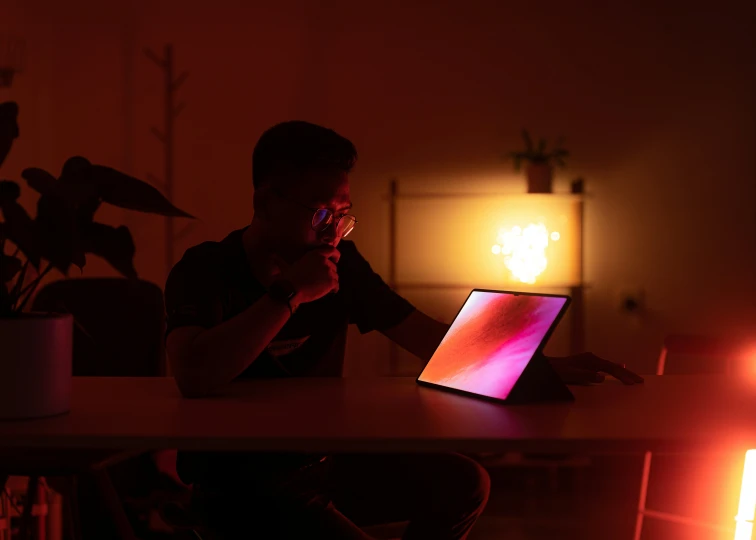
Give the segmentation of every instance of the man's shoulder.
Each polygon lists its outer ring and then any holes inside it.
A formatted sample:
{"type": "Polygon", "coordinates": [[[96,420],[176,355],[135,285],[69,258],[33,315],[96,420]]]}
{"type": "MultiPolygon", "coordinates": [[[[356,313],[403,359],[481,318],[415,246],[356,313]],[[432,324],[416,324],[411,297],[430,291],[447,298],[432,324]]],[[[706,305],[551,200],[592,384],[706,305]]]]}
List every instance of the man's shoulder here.
{"type": "Polygon", "coordinates": [[[339,274],[346,280],[348,284],[354,281],[353,285],[357,286],[361,286],[363,278],[373,275],[373,270],[370,264],[360,252],[353,241],[341,240],[338,246],[341,256],[338,264],[339,274]]]}
{"type": "Polygon", "coordinates": [[[360,262],[365,260],[359,252],[353,241],[341,240],[338,245],[338,249],[340,253],[340,257],[338,267],[343,270],[348,270],[350,271],[360,267],[360,262]]]}
{"type": "Polygon", "coordinates": [[[172,274],[219,272],[233,264],[238,258],[238,248],[234,243],[236,231],[220,241],[206,241],[187,249],[181,258],[171,271],[172,274]]]}
{"type": "Polygon", "coordinates": [[[229,256],[230,250],[228,245],[221,241],[205,241],[186,250],[179,262],[198,263],[216,261],[220,258],[225,258],[229,256]]]}

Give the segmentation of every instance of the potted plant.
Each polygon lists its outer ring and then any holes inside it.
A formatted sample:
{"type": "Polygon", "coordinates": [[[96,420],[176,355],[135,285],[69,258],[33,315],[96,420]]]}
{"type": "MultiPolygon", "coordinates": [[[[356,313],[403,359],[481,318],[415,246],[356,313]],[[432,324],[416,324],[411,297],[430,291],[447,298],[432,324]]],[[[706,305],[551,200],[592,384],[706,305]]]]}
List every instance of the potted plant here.
{"type": "MultiPolygon", "coordinates": [[[[96,211],[104,203],[127,209],[173,217],[193,217],[174,206],[151,185],[106,166],[92,164],[84,158],[76,156],[66,161],[58,178],[40,168],[27,168],[20,174],[30,187],[40,194],[34,219],[18,202],[21,191],[19,184],[10,180],[0,180],[0,338],[0,418],[28,418],[59,414],[68,411],[70,401],[73,319],[70,314],[29,313],[25,308],[44,277],[54,269],[67,277],[72,266],[84,269],[87,254],[99,255],[126,278],[136,279],[137,275],[133,262],[135,247],[130,231],[124,226],[114,227],[93,221],[96,211]]],[[[17,121],[18,107],[13,102],[0,104],[0,166],[19,133],[17,121]]]]}
{"type": "Polygon", "coordinates": [[[511,152],[509,156],[513,159],[515,171],[520,171],[523,162],[526,162],[526,173],[528,185],[528,193],[552,193],[553,171],[556,166],[565,167],[564,159],[569,156],[569,152],[563,148],[563,140],[559,138],[554,149],[547,151],[547,144],[545,139],[540,139],[538,146],[535,146],[527,130],[522,129],[522,137],[526,147],[524,151],[511,152]]]}

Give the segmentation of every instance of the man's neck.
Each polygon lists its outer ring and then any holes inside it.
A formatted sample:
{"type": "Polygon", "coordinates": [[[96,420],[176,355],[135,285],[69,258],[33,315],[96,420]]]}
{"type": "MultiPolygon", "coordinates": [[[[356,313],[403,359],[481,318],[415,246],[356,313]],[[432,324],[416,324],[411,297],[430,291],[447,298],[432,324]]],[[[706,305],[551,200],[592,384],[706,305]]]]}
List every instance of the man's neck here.
{"type": "Polygon", "coordinates": [[[275,278],[279,271],[278,267],[273,262],[273,255],[275,251],[271,246],[270,242],[266,241],[266,236],[259,223],[254,220],[244,231],[242,237],[242,242],[248,263],[253,274],[266,288],[275,278]]]}

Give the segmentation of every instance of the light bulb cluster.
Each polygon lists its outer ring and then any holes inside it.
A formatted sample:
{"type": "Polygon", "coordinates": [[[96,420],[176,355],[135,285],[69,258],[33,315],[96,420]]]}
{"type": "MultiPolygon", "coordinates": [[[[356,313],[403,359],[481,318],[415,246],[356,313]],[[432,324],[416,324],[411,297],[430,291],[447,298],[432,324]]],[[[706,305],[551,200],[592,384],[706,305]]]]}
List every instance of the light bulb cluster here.
{"type": "Polygon", "coordinates": [[[541,222],[529,224],[523,228],[519,226],[515,226],[510,229],[499,229],[498,242],[492,246],[492,254],[503,256],[505,265],[515,279],[527,284],[534,284],[537,278],[546,269],[548,262],[546,255],[546,250],[550,241],[558,241],[561,235],[556,231],[549,232],[545,225],[541,222]]]}

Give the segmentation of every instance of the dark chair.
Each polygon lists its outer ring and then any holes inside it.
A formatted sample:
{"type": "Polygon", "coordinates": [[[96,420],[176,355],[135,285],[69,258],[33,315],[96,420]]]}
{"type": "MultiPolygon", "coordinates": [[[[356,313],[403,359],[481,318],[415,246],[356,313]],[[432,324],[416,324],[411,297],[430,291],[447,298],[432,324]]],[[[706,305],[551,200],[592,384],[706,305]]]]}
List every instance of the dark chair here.
{"type": "Polygon", "coordinates": [[[156,285],[147,281],[116,278],[84,278],[60,280],[49,284],[39,291],[33,302],[32,311],[72,313],[75,317],[73,370],[74,376],[160,376],[165,374],[164,332],[165,328],[164,304],[162,290],[156,285]]]}
{"type": "MultiPolygon", "coordinates": [[[[33,300],[32,311],[70,313],[74,316],[73,371],[74,376],[119,376],[138,377],[161,376],[165,374],[164,330],[165,322],[163,294],[159,286],[146,281],[117,278],[82,278],[56,281],[43,287],[33,300]]],[[[69,505],[75,505],[77,494],[80,498],[86,494],[70,485],[78,478],[86,483],[89,498],[96,504],[104,506],[122,539],[136,539],[133,524],[143,516],[146,500],[155,505],[155,490],[185,498],[186,488],[177,485],[158,470],[151,454],[120,453],[106,455],[93,452],[91,456],[82,456],[82,463],[71,469],[43,466],[36,471],[37,476],[62,476],[48,482],[55,488],[66,488],[64,494],[69,505]]],[[[69,524],[70,537],[79,538],[81,531],[77,523],[69,524]]],[[[70,513],[68,518],[77,521],[77,516],[70,513]]]]}

